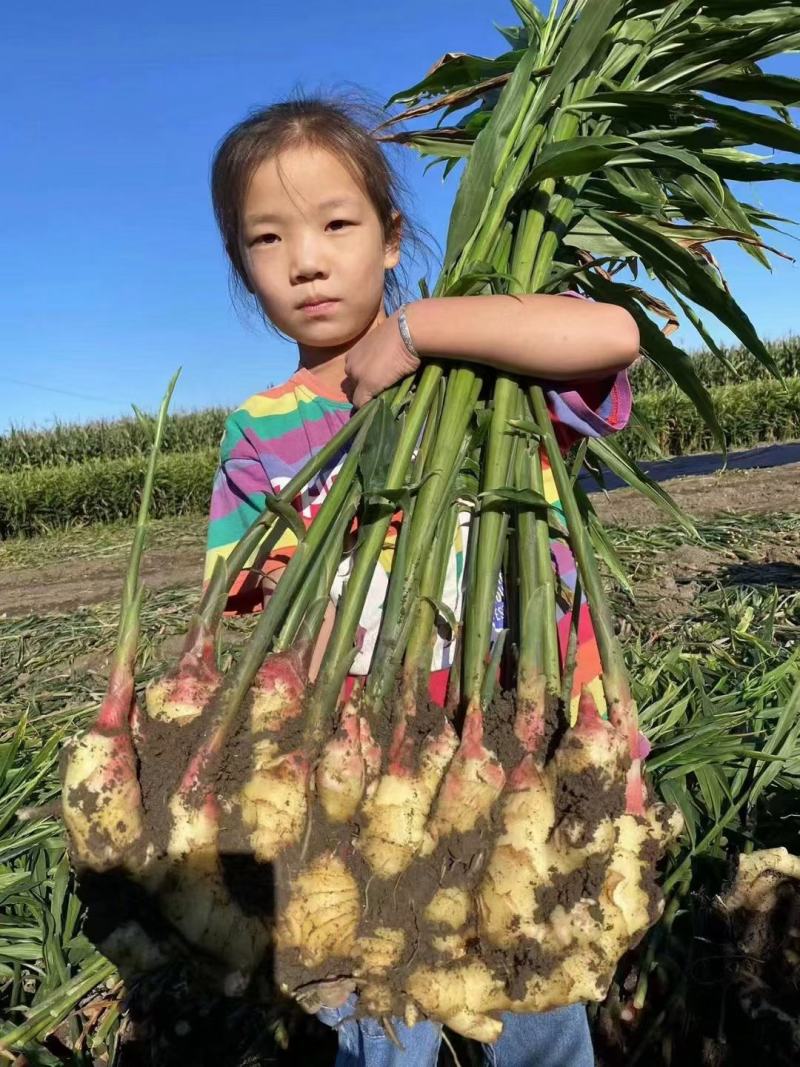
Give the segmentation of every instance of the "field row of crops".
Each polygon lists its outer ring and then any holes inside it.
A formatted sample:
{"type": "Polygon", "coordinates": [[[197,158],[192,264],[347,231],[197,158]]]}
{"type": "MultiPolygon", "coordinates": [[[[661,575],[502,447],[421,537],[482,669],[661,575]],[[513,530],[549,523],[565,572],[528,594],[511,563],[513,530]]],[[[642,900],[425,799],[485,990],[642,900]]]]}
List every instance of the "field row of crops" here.
{"type": "MultiPolygon", "coordinates": [[[[727,347],[721,345],[719,350],[724,362],[718,356],[707,351],[692,354],[693,365],[700,379],[707,387],[736,384],[748,381],[769,378],[771,373],[742,346],[727,347]]],[[[765,345],[779,372],[785,378],[800,375],[800,335],[790,334],[782,338],[766,341],[765,345]]],[[[632,369],[631,378],[635,393],[653,392],[665,388],[665,375],[653,362],[644,360],[632,369]]]]}
{"type": "MultiPolygon", "coordinates": [[[[735,429],[727,425],[731,446],[747,446],[765,440],[777,440],[788,431],[796,434],[798,417],[796,393],[786,397],[769,372],[741,347],[724,351],[729,367],[707,352],[693,357],[697,374],[706,387],[738,386],[734,393],[712,388],[715,403],[719,402],[723,424],[732,423],[727,414],[743,412],[735,429]],[[758,420],[750,416],[751,410],[760,412],[758,420]]],[[[147,423],[133,418],[98,421],[77,425],[59,424],[48,430],[14,430],[0,437],[0,472],[16,472],[22,469],[81,463],[94,459],[110,460],[148,454],[151,436],[147,423]]],[[[690,409],[679,401],[660,369],[645,359],[631,370],[632,389],[641,413],[649,421],[663,449],[675,455],[702,450],[710,439],[694,417],[691,428],[676,433],[674,425],[679,419],[682,426],[690,409]]],[[[190,453],[216,449],[221,438],[226,411],[221,408],[211,408],[170,416],[166,426],[162,453],[190,453]]],[[[800,336],[789,336],[766,345],[779,371],[786,379],[800,375],[800,336]]]]}
{"type": "MultiPolygon", "coordinates": [[[[53,431],[52,442],[61,463],[55,464],[47,458],[44,435],[29,455],[38,457],[37,464],[0,472],[0,538],[27,535],[72,524],[106,523],[135,516],[145,467],[146,427],[134,421],[86,426],[84,435],[69,439],[70,428],[53,431]]],[[[198,443],[191,447],[167,449],[159,464],[153,503],[154,518],[206,511],[224,414],[211,410],[194,415],[174,416],[168,425],[167,442],[198,443]]],[[[729,449],[746,448],[768,442],[800,439],[800,377],[788,378],[785,386],[772,378],[712,388],[711,395],[729,449]]],[[[650,427],[660,452],[633,426],[618,437],[631,456],[640,460],[717,450],[713,435],[691,401],[675,388],[640,395],[635,410],[650,427]]],[[[0,439],[0,461],[4,442],[8,447],[16,438],[0,439]]]]}
{"type": "MultiPolygon", "coordinates": [[[[138,507],[147,458],[138,456],[104,460],[94,459],[79,464],[25,469],[13,474],[0,474],[0,538],[32,534],[73,524],[105,523],[133,517],[138,507]]],[[[159,462],[155,480],[152,513],[155,518],[192,513],[201,513],[207,510],[217,458],[215,451],[204,451],[166,454],[159,462]]]]}

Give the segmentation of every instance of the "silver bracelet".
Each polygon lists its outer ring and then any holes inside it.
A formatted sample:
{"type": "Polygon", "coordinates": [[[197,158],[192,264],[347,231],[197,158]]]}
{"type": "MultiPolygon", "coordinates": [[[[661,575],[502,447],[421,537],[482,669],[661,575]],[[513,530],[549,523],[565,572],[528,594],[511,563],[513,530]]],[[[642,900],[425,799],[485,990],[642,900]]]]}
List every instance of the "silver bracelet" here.
{"type": "Polygon", "coordinates": [[[408,352],[421,362],[421,358],[413,343],[407,322],[405,313],[407,304],[403,303],[398,310],[398,323],[401,336],[404,344],[408,352]]]}

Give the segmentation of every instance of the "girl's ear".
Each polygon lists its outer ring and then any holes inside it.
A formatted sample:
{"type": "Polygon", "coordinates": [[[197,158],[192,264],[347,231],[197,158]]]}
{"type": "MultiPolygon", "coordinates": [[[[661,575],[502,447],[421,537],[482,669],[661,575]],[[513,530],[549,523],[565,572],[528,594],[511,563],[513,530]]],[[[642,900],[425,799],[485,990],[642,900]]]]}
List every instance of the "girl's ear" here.
{"type": "Polygon", "coordinates": [[[385,248],[384,269],[391,269],[397,266],[399,262],[402,236],[403,218],[400,212],[395,211],[392,215],[389,232],[385,244],[385,248]]]}

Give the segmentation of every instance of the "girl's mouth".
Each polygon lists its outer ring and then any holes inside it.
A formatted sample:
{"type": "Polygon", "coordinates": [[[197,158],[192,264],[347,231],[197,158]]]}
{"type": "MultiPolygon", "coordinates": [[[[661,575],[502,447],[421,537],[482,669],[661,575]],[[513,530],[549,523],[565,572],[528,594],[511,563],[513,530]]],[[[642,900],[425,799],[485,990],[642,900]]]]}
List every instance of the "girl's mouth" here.
{"type": "Polygon", "coordinates": [[[307,315],[313,316],[326,314],[332,311],[338,304],[338,300],[330,300],[318,303],[302,305],[301,311],[307,315]]]}

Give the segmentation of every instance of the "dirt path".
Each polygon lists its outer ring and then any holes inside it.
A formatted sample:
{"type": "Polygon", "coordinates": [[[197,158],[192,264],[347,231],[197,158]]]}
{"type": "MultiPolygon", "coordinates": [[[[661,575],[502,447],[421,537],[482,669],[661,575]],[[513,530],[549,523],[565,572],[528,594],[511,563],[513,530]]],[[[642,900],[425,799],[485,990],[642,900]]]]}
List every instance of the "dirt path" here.
{"type": "MultiPolygon", "coordinates": [[[[660,484],[690,517],[700,520],[722,514],[738,514],[797,513],[800,509],[800,463],[767,469],[731,470],[724,473],[701,476],[690,476],[666,481],[660,484]]],[[[600,518],[607,525],[634,526],[648,526],[666,521],[662,511],[636,491],[626,488],[611,491],[605,499],[602,494],[593,494],[592,500],[600,518]]]]}
{"type": "MultiPolygon", "coordinates": [[[[69,610],[118,597],[127,554],[122,548],[119,554],[95,561],[67,560],[59,564],[39,567],[8,568],[0,571],[0,617],[69,610]]],[[[731,470],[721,474],[683,477],[661,484],[690,516],[699,519],[719,514],[748,514],[793,513],[800,511],[800,463],[769,469],[731,470]]],[[[141,574],[145,584],[152,589],[200,585],[203,559],[203,531],[199,531],[196,543],[182,544],[178,555],[169,549],[157,548],[147,552],[141,574]]],[[[602,521],[607,525],[648,526],[666,521],[664,513],[632,489],[617,489],[604,496],[598,493],[592,499],[602,521]]]]}
{"type": "MultiPolygon", "coordinates": [[[[62,564],[0,571],[0,616],[16,616],[56,611],[70,611],[90,604],[119,598],[122,579],[127,560],[125,552],[118,556],[97,561],[69,560],[62,564]]],[[[154,549],[145,555],[142,565],[142,580],[150,589],[196,585],[199,589],[202,579],[203,545],[201,540],[194,550],[182,550],[178,559],[173,551],[154,549]]]]}

